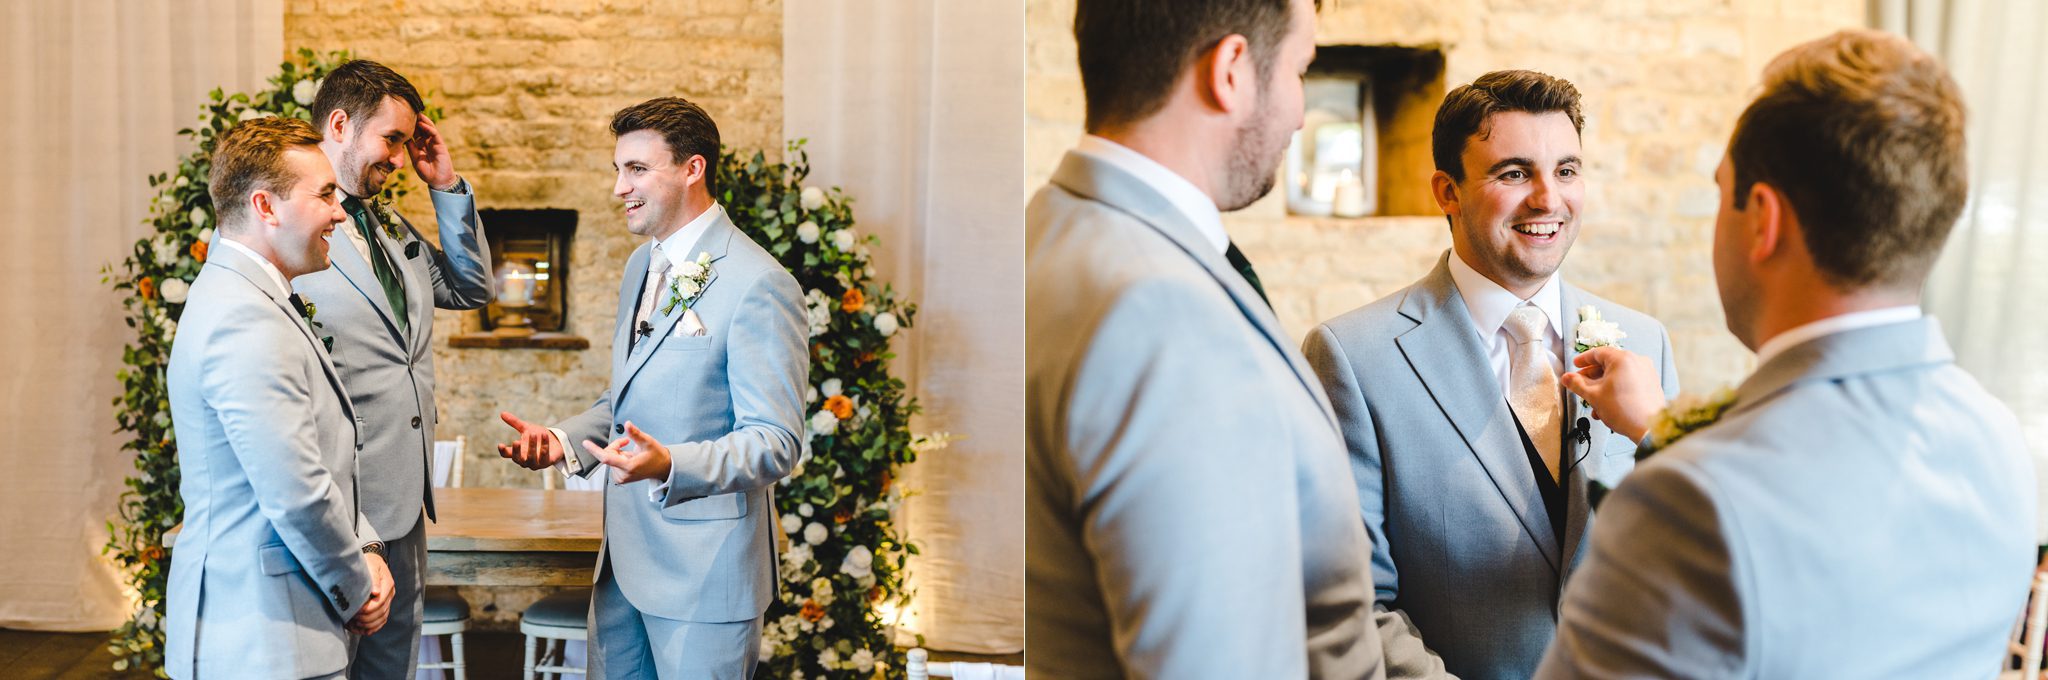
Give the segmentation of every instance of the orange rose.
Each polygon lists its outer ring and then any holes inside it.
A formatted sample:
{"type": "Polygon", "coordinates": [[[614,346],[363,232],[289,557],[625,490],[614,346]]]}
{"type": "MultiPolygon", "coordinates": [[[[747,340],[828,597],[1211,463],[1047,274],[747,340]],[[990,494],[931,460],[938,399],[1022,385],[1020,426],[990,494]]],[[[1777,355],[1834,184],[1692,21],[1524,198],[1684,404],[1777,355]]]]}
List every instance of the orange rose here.
{"type": "Polygon", "coordinates": [[[850,509],[841,509],[835,513],[834,518],[835,523],[840,524],[844,524],[850,521],[854,517],[854,512],[850,509]]]}
{"type": "Polygon", "coordinates": [[[156,287],[154,282],[151,277],[145,277],[138,280],[136,287],[138,295],[145,300],[155,298],[156,294],[156,287]]]}
{"type": "Polygon", "coordinates": [[[815,623],[823,619],[826,613],[823,607],[819,605],[813,600],[807,599],[802,606],[800,616],[805,620],[815,623]]]}
{"type": "Polygon", "coordinates": [[[888,491],[892,482],[892,477],[886,470],[878,475],[879,479],[880,489],[883,492],[888,491]]]}
{"type": "Polygon", "coordinates": [[[877,585],[869,590],[868,597],[870,603],[879,603],[883,598],[885,594],[881,586],[877,585]]]}
{"type": "Polygon", "coordinates": [[[873,362],[876,358],[875,352],[864,352],[855,359],[858,364],[865,364],[873,362]]]}
{"type": "Polygon", "coordinates": [[[853,416],[855,408],[852,400],[844,395],[835,395],[826,399],[823,405],[825,409],[831,412],[840,420],[846,420],[853,416]]]}
{"type": "Polygon", "coordinates": [[[207,259],[208,245],[205,241],[195,241],[189,251],[196,261],[203,262],[207,259]]]}
{"type": "Polygon", "coordinates": [[[863,293],[858,288],[853,288],[846,291],[842,298],[841,308],[843,312],[850,313],[856,312],[863,308],[865,302],[863,293]]]}
{"type": "Polygon", "coordinates": [[[150,546],[143,551],[141,556],[146,563],[154,563],[161,560],[164,555],[164,550],[159,546],[150,546]]]}

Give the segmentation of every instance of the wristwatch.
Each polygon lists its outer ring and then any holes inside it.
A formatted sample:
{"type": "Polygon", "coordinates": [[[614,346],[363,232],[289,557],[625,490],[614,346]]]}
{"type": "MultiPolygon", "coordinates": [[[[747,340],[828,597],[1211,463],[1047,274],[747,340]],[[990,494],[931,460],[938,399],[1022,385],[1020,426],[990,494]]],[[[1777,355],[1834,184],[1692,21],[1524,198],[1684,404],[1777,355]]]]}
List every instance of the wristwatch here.
{"type": "Polygon", "coordinates": [[[362,552],[366,554],[374,554],[384,558],[385,555],[384,549],[385,544],[381,542],[373,542],[363,545],[362,552]]]}

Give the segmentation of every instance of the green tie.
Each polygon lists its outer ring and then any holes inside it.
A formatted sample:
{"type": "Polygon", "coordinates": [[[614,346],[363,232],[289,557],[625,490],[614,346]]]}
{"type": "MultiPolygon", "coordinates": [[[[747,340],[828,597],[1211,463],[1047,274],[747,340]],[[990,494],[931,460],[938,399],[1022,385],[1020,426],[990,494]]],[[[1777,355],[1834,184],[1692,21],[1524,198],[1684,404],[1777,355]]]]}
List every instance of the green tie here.
{"type": "Polygon", "coordinates": [[[1267,297],[1259,278],[1249,262],[1235,244],[1231,241],[1226,252],[1226,258],[1233,267],[1250,285],[1260,297],[1264,301],[1270,306],[1270,301],[1267,297]]]}
{"type": "Polygon", "coordinates": [[[385,294],[401,332],[409,334],[409,318],[404,292],[394,267],[371,228],[367,209],[360,200],[354,197],[346,197],[342,203],[353,219],[360,234],[368,242],[373,270],[385,294]]]}

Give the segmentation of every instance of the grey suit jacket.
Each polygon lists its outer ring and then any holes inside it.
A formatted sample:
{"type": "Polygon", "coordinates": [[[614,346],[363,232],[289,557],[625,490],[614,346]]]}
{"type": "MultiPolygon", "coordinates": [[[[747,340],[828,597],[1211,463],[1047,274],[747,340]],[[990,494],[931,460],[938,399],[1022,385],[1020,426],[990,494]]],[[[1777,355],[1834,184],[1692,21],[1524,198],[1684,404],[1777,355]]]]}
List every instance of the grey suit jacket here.
{"type": "Polygon", "coordinates": [[[1792,347],[1762,366],[1737,389],[1737,403],[1722,418],[1650,457],[1605,501],[1586,564],[1566,590],[1559,633],[1537,676],[1547,678],[1987,678],[1995,674],[2011,629],[2026,600],[2034,557],[2033,524],[2036,491],[2013,414],[1958,368],[1935,320],[1924,318],[1827,335],[1792,347]]]}
{"type": "Polygon", "coordinates": [[[586,474],[601,474],[605,480],[605,538],[599,559],[600,574],[608,564],[629,602],[641,612],[675,620],[710,623],[743,621],[760,617],[774,597],[776,515],[772,498],[774,484],[789,474],[809,448],[802,412],[810,367],[801,291],[788,270],[722,216],[711,224],[691,253],[710,253],[712,272],[693,308],[707,329],[703,335],[679,336],[674,333],[687,308],[680,304],[663,313],[667,292],[659,294],[649,319],[654,331],[633,346],[631,338],[635,307],[648,274],[651,246],[644,244],[630,256],[621,285],[610,387],[588,411],[556,425],[586,474]],[[610,469],[584,451],[584,440],[603,446],[623,434],[628,421],[670,447],[672,466],[665,498],[651,501],[652,480],[621,486],[611,482],[610,469]]]}
{"type": "MultiPolygon", "coordinates": [[[[1364,524],[1373,539],[1378,608],[1401,616],[1381,616],[1391,676],[1437,675],[1435,653],[1445,670],[1462,678],[1526,678],[1534,670],[1555,631],[1559,592],[1581,555],[1591,514],[1586,503],[1589,479],[1612,486],[1633,467],[1635,444],[1588,415],[1577,398],[1566,394],[1565,536],[1556,536],[1510,409],[1469,312],[1450,275],[1448,250],[1428,276],[1407,288],[1326,322],[1309,334],[1303,350],[1329,394],[1344,431],[1364,524]],[[1570,436],[1585,427],[1587,437],[1570,436]]],[[[1578,353],[1570,346],[1579,307],[1592,304],[1627,334],[1621,345],[1658,363],[1665,393],[1675,396],[1678,386],[1667,333],[1655,319],[1562,283],[1566,367],[1578,353]]]]}
{"type": "Polygon", "coordinates": [[[1370,543],[1358,522],[1339,437],[1321,389],[1281,331],[1272,311],[1163,196],[1125,172],[1072,152],[1027,208],[1027,606],[1028,673],[1047,678],[1382,678],[1378,637],[1371,621],[1370,543]]]}
{"type": "Polygon", "coordinates": [[[364,511],[380,535],[396,540],[412,530],[423,511],[432,519],[433,509],[429,474],[436,421],[431,335],[434,309],[476,309],[492,298],[493,279],[473,193],[432,192],[442,248],[434,247],[400,214],[399,241],[386,236],[374,210],[370,212],[371,234],[395,262],[406,293],[409,326],[402,332],[372,267],[342,230],[354,230],[353,222],[344,222],[328,238],[332,268],[296,278],[292,285],[306,299],[316,304],[324,335],[334,338],[331,358],[366,425],[361,468],[364,511]]]}
{"type": "Polygon", "coordinates": [[[333,366],[282,290],[254,261],[233,247],[217,246],[192,286],[171,351],[167,379],[179,455],[183,526],[172,556],[167,589],[166,666],[171,677],[309,677],[341,671],[348,663],[346,623],[368,597],[371,577],[360,548],[377,537],[358,509],[356,460],[362,425],[333,366]]]}

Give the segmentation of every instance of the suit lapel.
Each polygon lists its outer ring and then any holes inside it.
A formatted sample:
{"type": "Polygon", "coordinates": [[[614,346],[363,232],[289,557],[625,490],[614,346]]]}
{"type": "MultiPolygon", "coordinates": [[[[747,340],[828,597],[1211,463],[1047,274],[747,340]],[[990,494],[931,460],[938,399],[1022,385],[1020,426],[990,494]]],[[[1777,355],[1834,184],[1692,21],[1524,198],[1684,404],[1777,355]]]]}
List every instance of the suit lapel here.
{"type": "MultiPolygon", "coordinates": [[[[651,303],[654,308],[648,312],[652,334],[633,347],[625,360],[624,373],[620,378],[614,392],[615,400],[625,392],[633,379],[659,348],[659,344],[667,340],[687,309],[681,302],[665,311],[669,294],[668,288],[657,291],[651,303]]],[[[699,307],[710,294],[719,276],[717,263],[724,258],[734,231],[728,219],[721,216],[710,224],[686,257],[694,260],[697,252],[709,253],[713,265],[705,283],[690,307],[699,307]]],[[[644,262],[639,270],[640,290],[644,290],[647,277],[651,275],[652,264],[644,262]]],[[[651,258],[651,247],[646,248],[651,258]]]]}
{"type": "MultiPolygon", "coordinates": [[[[1567,429],[1565,450],[1570,461],[1567,470],[1567,502],[1563,551],[1563,570],[1568,576],[1585,535],[1591,510],[1588,500],[1590,478],[1586,474],[1586,462],[1591,455],[1605,455],[1600,449],[1612,434],[1611,427],[1591,417],[1590,408],[1577,396],[1567,391],[1563,395],[1567,429]]],[[[1584,292],[1568,283],[1561,282],[1562,321],[1565,371],[1575,371],[1578,308],[1593,303],[1584,292]]],[[[1609,315],[1602,309],[1604,317],[1609,315]]]]}
{"type": "Polygon", "coordinates": [[[621,282],[615,327],[611,390],[614,405],[625,378],[629,357],[635,348],[633,321],[637,312],[637,306],[648,275],[651,252],[651,244],[642,244],[629,257],[621,282]]]}
{"type": "Polygon", "coordinates": [[[1114,207],[1131,215],[1163,235],[1194,260],[1222,287],[1240,311],[1280,354],[1318,405],[1326,421],[1334,428],[1338,427],[1333,410],[1312,371],[1293,349],[1293,344],[1282,330],[1272,309],[1214,247],[1162,196],[1141,181],[1114,167],[1075,152],[1068,152],[1051,182],[1073,193],[1114,207]]]}
{"type": "MultiPolygon", "coordinates": [[[[339,232],[345,227],[337,227],[336,232],[328,237],[330,245],[330,258],[334,267],[366,300],[384,322],[390,335],[404,347],[409,347],[407,340],[398,328],[394,314],[370,263],[365,260],[349,235],[339,232]]],[[[370,234],[375,238],[379,230],[375,224],[374,210],[372,212],[370,234]]],[[[351,219],[347,229],[356,229],[351,219]]]]}
{"type": "Polygon", "coordinates": [[[1492,364],[1448,271],[1448,251],[1437,267],[1403,298],[1399,311],[1419,325],[1394,340],[1412,368],[1487,473],[1525,529],[1556,570],[1561,564],[1559,547],[1509,406],[1491,369],[1492,364]]]}
{"type": "Polygon", "coordinates": [[[324,346],[308,323],[290,303],[288,293],[276,288],[275,281],[258,265],[236,248],[220,248],[214,251],[216,255],[207,261],[207,266],[218,266],[233,272],[249,282],[270,299],[272,305],[285,315],[300,332],[303,338],[311,345],[329,383],[339,397],[345,416],[353,423],[355,419],[353,405],[344,385],[324,346]]]}
{"type": "Polygon", "coordinates": [[[430,325],[432,305],[429,282],[420,281],[404,254],[405,237],[410,236],[413,241],[424,243],[404,218],[393,213],[401,222],[397,227],[402,239],[396,241],[384,235],[378,218],[372,210],[370,217],[372,223],[371,236],[379,242],[399,277],[408,306],[407,314],[408,318],[406,345],[409,352],[415,348],[414,344],[427,334],[421,331],[423,324],[430,325]],[[429,292],[424,305],[421,299],[421,292],[429,292]]]}

